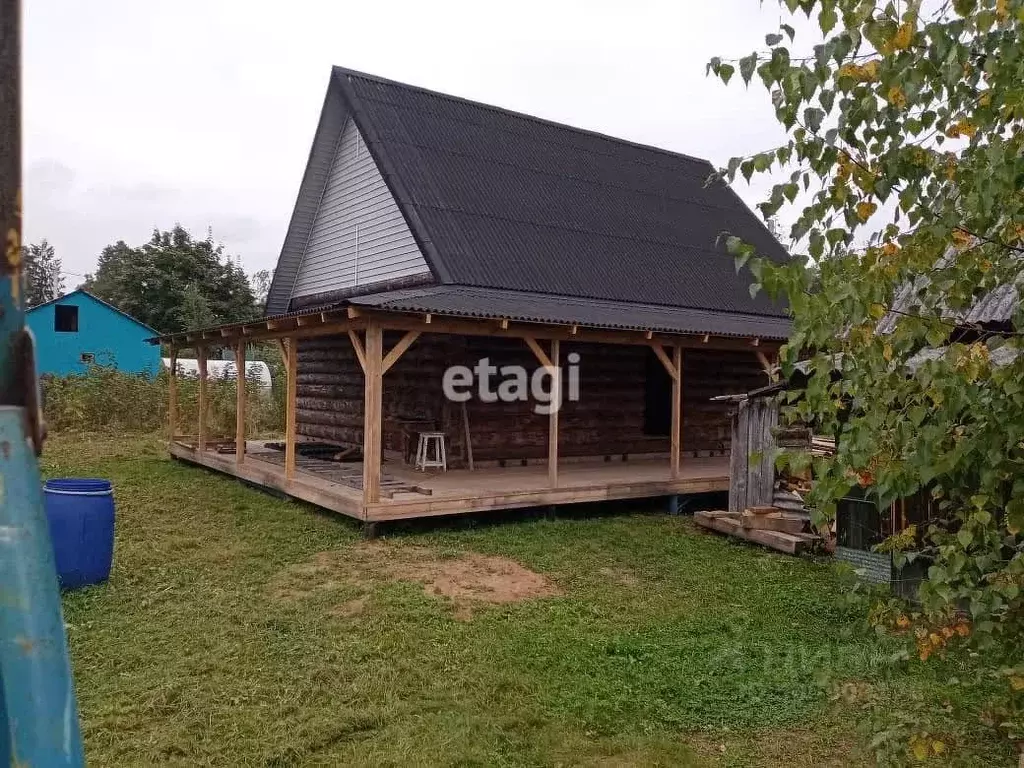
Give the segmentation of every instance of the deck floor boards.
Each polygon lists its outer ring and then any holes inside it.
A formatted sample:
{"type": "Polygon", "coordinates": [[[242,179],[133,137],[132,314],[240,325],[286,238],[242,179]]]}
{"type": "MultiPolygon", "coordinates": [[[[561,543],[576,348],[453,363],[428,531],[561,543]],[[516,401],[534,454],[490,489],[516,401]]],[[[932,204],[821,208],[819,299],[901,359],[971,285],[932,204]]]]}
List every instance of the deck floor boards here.
{"type": "Polygon", "coordinates": [[[728,490],[728,457],[716,457],[683,459],[679,478],[672,479],[667,458],[633,458],[628,461],[567,461],[559,467],[559,487],[549,488],[547,468],[544,464],[423,472],[395,462],[385,462],[381,480],[385,497],[373,505],[362,504],[362,462],[328,462],[314,457],[297,457],[296,477],[289,482],[284,476],[283,452],[264,449],[260,443],[250,444],[242,467],[236,465],[234,455],[221,455],[210,449],[201,453],[193,446],[177,441],[169,447],[174,457],[213,469],[365,521],[380,521],[494,510],[651,497],[728,490]]]}

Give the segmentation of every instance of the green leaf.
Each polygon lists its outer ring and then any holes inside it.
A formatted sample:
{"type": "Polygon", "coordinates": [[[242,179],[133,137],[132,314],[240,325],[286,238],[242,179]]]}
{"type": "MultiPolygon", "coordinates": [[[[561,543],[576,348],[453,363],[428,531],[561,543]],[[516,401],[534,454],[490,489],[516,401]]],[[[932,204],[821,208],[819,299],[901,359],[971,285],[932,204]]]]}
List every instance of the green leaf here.
{"type": "Polygon", "coordinates": [[[781,24],[780,27],[787,35],[790,41],[793,42],[795,35],[795,31],[793,27],[787,24],[781,24]]]}
{"type": "Polygon", "coordinates": [[[827,35],[835,26],[838,20],[834,2],[825,2],[819,13],[818,20],[822,33],[827,35]]]}
{"type": "Polygon", "coordinates": [[[813,107],[805,108],[804,115],[804,120],[806,125],[812,132],[817,133],[820,128],[825,114],[823,110],[813,107]]]}
{"type": "Polygon", "coordinates": [[[770,48],[780,43],[783,39],[781,34],[768,34],[765,38],[766,43],[770,48]]]}
{"type": "Polygon", "coordinates": [[[730,64],[726,63],[719,66],[718,71],[719,76],[724,84],[728,85],[729,82],[735,71],[735,67],[730,64]]]}
{"type": "Polygon", "coordinates": [[[740,69],[740,73],[744,83],[748,85],[755,70],[758,58],[757,52],[755,52],[739,60],[740,69]]]}

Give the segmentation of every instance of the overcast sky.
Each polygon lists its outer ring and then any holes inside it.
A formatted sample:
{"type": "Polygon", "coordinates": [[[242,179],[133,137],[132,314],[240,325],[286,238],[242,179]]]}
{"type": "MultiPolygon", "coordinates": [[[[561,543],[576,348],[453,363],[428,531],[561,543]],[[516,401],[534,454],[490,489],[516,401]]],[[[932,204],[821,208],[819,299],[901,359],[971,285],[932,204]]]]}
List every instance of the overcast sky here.
{"type": "MultiPolygon", "coordinates": [[[[249,273],[276,263],[318,118],[331,66],[336,64],[723,163],[730,157],[769,148],[782,138],[765,91],[759,85],[747,91],[736,81],[728,88],[703,74],[710,56],[735,57],[764,47],[764,34],[775,29],[781,17],[777,5],[751,0],[519,0],[509,3],[402,0],[277,0],[33,0],[25,3],[25,236],[31,243],[47,237],[63,260],[69,289],[93,268],[102,247],[121,238],[133,246],[146,240],[154,227],[167,229],[179,222],[202,237],[208,228],[249,273]]],[[[741,181],[736,189],[752,206],[765,186],[751,190],[741,181]]]]}

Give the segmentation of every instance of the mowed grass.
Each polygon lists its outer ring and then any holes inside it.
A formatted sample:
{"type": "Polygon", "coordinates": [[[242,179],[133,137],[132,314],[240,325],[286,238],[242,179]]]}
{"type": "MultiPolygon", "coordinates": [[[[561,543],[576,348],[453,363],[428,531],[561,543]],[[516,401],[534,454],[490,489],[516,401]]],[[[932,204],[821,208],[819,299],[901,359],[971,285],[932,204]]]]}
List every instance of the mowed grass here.
{"type": "MultiPolygon", "coordinates": [[[[498,605],[474,605],[470,618],[414,581],[333,573],[333,581],[299,599],[285,599],[272,588],[282,574],[325,551],[359,547],[359,528],[352,522],[245,487],[229,478],[171,461],[157,439],[59,435],[48,442],[42,465],[47,476],[102,476],[114,481],[118,515],[114,572],[108,584],[66,595],[64,602],[87,755],[92,765],[148,765],[167,762],[194,765],[859,765],[870,761],[860,690],[897,709],[909,698],[946,702],[944,676],[914,663],[899,669],[883,662],[894,649],[864,631],[861,609],[843,608],[830,564],[783,556],[700,532],[688,518],[658,514],[572,515],[550,520],[517,513],[499,521],[384,529],[386,548],[427,547],[441,558],[470,553],[507,557],[548,578],[561,595],[498,605]],[[337,608],[364,596],[353,616],[337,608]],[[843,681],[850,696],[831,695],[843,681]]],[[[1010,753],[967,717],[950,736],[956,760],[966,764],[1007,764],[1010,753]]]]}

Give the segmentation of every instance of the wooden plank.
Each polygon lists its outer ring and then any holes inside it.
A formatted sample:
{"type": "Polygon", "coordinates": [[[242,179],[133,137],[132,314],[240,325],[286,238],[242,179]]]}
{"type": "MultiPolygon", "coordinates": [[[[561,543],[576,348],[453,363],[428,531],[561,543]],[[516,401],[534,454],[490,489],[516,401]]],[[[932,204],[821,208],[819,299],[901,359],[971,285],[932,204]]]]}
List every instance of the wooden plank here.
{"type": "Polygon", "coordinates": [[[169,440],[173,441],[176,435],[177,429],[177,416],[178,404],[177,381],[177,347],[172,347],[170,351],[170,362],[168,386],[168,433],[169,440]]]}
{"type": "Polygon", "coordinates": [[[432,498],[421,500],[398,499],[367,506],[366,519],[379,521],[398,520],[445,515],[581,503],[592,503],[612,500],[661,497],[666,495],[722,491],[726,486],[726,477],[684,479],[674,482],[621,483],[583,487],[565,487],[460,496],[439,496],[436,492],[432,498]]]}
{"type": "Polygon", "coordinates": [[[678,373],[674,361],[668,355],[661,344],[651,344],[650,347],[658,358],[669,375],[674,381],[678,379],[678,373]]]}
{"type": "Polygon", "coordinates": [[[246,380],[245,353],[246,346],[245,342],[239,342],[236,347],[235,352],[236,378],[236,427],[235,440],[236,448],[235,452],[237,465],[241,465],[244,461],[245,453],[247,394],[246,380]]]}
{"type": "Polygon", "coordinates": [[[372,322],[367,328],[364,352],[364,427],[363,450],[363,483],[364,505],[372,504],[380,501],[382,405],[382,360],[383,334],[381,326],[372,322]]]}
{"type": "Polygon", "coordinates": [[[288,365],[289,350],[288,345],[290,343],[288,339],[282,338],[277,338],[277,344],[282,357],[282,361],[286,369],[288,365]]]}
{"type": "Polygon", "coordinates": [[[730,511],[738,512],[748,506],[747,493],[748,458],[748,429],[749,425],[748,410],[749,401],[744,401],[738,404],[738,412],[735,418],[733,436],[730,455],[731,463],[730,500],[729,505],[730,511]]]}
{"type": "Polygon", "coordinates": [[[199,371],[198,402],[198,447],[199,451],[205,451],[207,439],[208,384],[207,365],[207,349],[204,345],[197,348],[197,363],[199,371]]]}
{"type": "Polygon", "coordinates": [[[475,469],[472,441],[470,426],[468,415],[468,411],[465,400],[460,403],[464,430],[464,439],[466,448],[468,468],[471,472],[475,469]]]}
{"type": "Polygon", "coordinates": [[[673,370],[672,381],[671,428],[670,457],[671,475],[673,479],[678,478],[680,471],[680,463],[682,424],[682,348],[677,346],[673,350],[673,357],[671,362],[673,370]]]}
{"type": "Polygon", "coordinates": [[[766,514],[752,514],[746,509],[740,516],[741,525],[745,528],[768,530],[782,532],[790,534],[802,534],[807,524],[806,516],[787,514],[777,511],[766,514]]]}
{"type": "Polygon", "coordinates": [[[530,336],[524,336],[523,340],[531,350],[542,366],[551,369],[553,365],[552,361],[534,338],[530,336]]]}
{"type": "Polygon", "coordinates": [[[349,330],[348,335],[352,344],[358,361],[364,373],[366,372],[366,356],[363,344],[355,330],[349,330]]]}
{"type": "Polygon", "coordinates": [[[386,374],[388,371],[400,358],[416,340],[420,335],[420,331],[408,331],[389,353],[385,357],[382,364],[382,374],[386,374]]]}
{"type": "Polygon", "coordinates": [[[558,451],[559,429],[559,413],[561,408],[562,396],[559,339],[551,340],[551,364],[549,368],[552,379],[552,401],[549,416],[548,476],[548,483],[553,488],[558,487],[558,451]]]}
{"type": "Polygon", "coordinates": [[[261,461],[251,454],[244,466],[237,466],[231,456],[209,452],[202,454],[192,447],[175,443],[170,446],[170,452],[173,457],[228,474],[259,486],[281,492],[293,497],[332,511],[355,518],[362,518],[362,503],[358,493],[337,484],[305,476],[292,481],[287,480],[281,468],[261,461]]]}
{"type": "Polygon", "coordinates": [[[297,388],[297,363],[298,351],[296,342],[293,338],[288,343],[289,352],[287,360],[286,375],[286,422],[285,445],[285,479],[290,482],[295,476],[296,452],[296,410],[297,388]]]}
{"type": "Polygon", "coordinates": [[[788,554],[799,554],[810,549],[814,544],[816,539],[809,538],[805,535],[795,535],[781,532],[748,528],[743,528],[737,515],[708,514],[702,511],[694,512],[694,522],[703,527],[766,546],[788,554]]]}

